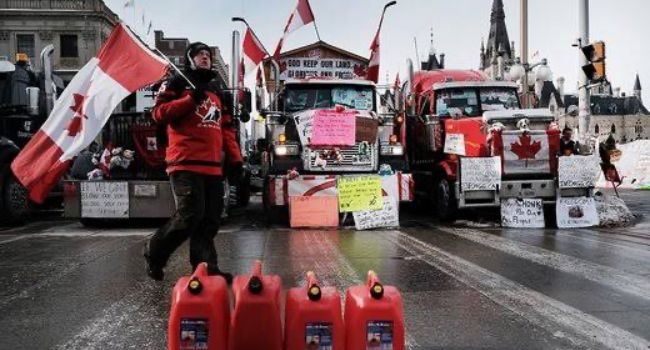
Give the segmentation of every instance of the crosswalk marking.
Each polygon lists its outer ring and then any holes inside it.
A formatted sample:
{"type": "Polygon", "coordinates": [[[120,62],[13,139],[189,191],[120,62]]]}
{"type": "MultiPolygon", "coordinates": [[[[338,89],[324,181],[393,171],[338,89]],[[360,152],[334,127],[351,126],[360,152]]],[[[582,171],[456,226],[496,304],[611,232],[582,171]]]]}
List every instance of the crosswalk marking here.
{"type": "Polygon", "coordinates": [[[623,272],[614,268],[597,264],[573,257],[497,236],[475,230],[468,229],[442,228],[440,230],[500,251],[521,258],[587,279],[627,293],[636,295],[646,299],[650,302],[650,281],[640,276],[623,272]]]}
{"type": "Polygon", "coordinates": [[[585,313],[515,282],[401,232],[397,231],[385,231],[379,233],[382,237],[400,247],[424,262],[469,286],[496,303],[544,329],[555,336],[560,335],[576,347],[591,348],[624,349],[647,349],[650,345],[649,341],[585,313]]]}

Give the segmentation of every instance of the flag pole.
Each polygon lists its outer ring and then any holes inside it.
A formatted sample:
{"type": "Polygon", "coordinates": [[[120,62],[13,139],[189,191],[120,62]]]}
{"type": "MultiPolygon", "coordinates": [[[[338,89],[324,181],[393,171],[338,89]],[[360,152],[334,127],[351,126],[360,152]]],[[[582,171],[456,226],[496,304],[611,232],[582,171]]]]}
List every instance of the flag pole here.
{"type": "Polygon", "coordinates": [[[232,20],[234,22],[243,22],[246,26],[251,32],[253,36],[260,45],[265,52],[267,56],[271,56],[267,49],[264,46],[261,41],[257,36],[245,19],[240,17],[232,17],[231,21],[232,20]]]}
{"type": "Polygon", "coordinates": [[[156,47],[154,47],[154,50],[159,54],[160,54],[163,59],[168,62],[171,66],[181,77],[185,79],[192,89],[196,89],[196,86],[187,78],[185,74],[183,74],[181,70],[163,53],[156,47]]]}
{"type": "Polygon", "coordinates": [[[383,9],[382,14],[379,25],[378,30],[377,32],[379,33],[381,29],[381,28],[384,18],[385,13],[387,8],[396,4],[398,2],[396,1],[391,1],[385,5],[383,9]]]}
{"type": "Polygon", "coordinates": [[[314,14],[313,16],[313,11],[310,4],[309,5],[309,1],[308,0],[306,1],[310,12],[312,15],[314,27],[317,35],[317,37],[319,41],[322,41],[320,35],[319,36],[319,31],[316,22],[314,14]]]}

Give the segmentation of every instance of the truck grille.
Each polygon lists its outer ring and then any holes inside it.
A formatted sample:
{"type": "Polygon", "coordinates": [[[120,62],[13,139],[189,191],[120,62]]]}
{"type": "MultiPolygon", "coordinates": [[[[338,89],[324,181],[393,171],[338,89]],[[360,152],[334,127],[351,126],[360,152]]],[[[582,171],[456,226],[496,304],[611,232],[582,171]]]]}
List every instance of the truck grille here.
{"type": "Polygon", "coordinates": [[[334,146],[310,148],[311,147],[305,147],[303,152],[304,166],[308,171],[319,172],[346,171],[356,172],[373,171],[377,170],[377,157],[378,151],[377,144],[370,144],[366,153],[362,154],[359,152],[361,148],[359,141],[353,146],[334,146]],[[338,148],[342,158],[338,161],[334,155],[334,148],[338,148]],[[322,162],[318,160],[323,155],[326,162],[325,166],[322,166],[322,162]]]}

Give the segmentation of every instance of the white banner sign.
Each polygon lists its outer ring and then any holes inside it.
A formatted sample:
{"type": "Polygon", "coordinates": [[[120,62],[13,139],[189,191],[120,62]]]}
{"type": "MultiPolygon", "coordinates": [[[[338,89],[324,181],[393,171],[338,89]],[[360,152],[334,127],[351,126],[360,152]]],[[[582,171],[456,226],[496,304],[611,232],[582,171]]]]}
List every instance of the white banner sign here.
{"type": "Polygon", "coordinates": [[[501,157],[473,157],[469,158],[461,157],[461,178],[461,191],[468,191],[495,190],[501,186],[501,157]]]}
{"type": "Polygon", "coordinates": [[[314,110],[309,110],[297,114],[293,117],[300,140],[303,146],[309,145],[312,134],[313,120],[314,120],[315,112],[314,110]]]}
{"type": "Polygon", "coordinates": [[[444,152],[450,154],[455,154],[465,156],[465,143],[463,134],[451,133],[447,133],[445,136],[444,152]]]}
{"type": "Polygon", "coordinates": [[[545,228],[543,205],[542,199],[525,198],[523,199],[510,198],[501,201],[501,209],[502,225],[503,227],[524,228],[545,228]]]}
{"type": "Polygon", "coordinates": [[[394,197],[387,196],[383,198],[383,209],[374,211],[369,211],[353,212],[356,229],[361,230],[374,228],[399,227],[399,217],[397,201],[394,197]]]}
{"type": "Polygon", "coordinates": [[[598,158],[595,156],[585,156],[573,155],[571,156],[563,156],[559,157],[558,177],[559,187],[562,188],[580,188],[593,187],[600,176],[601,170],[598,158]]]}
{"type": "Polygon", "coordinates": [[[81,195],[81,216],[87,218],[129,218],[129,194],[127,182],[97,181],[84,181],[80,183],[81,195]]]}
{"type": "Polygon", "coordinates": [[[359,73],[365,73],[365,64],[359,61],[353,59],[333,58],[323,58],[315,56],[316,57],[295,57],[282,59],[280,63],[281,67],[286,69],[281,71],[280,80],[293,79],[302,79],[312,77],[321,77],[343,79],[355,79],[360,77],[359,73]]]}
{"type": "Polygon", "coordinates": [[[599,225],[599,219],[594,198],[592,197],[568,197],[566,198],[560,198],[556,205],[556,210],[557,226],[560,228],[568,228],[589,227],[599,225]]]}

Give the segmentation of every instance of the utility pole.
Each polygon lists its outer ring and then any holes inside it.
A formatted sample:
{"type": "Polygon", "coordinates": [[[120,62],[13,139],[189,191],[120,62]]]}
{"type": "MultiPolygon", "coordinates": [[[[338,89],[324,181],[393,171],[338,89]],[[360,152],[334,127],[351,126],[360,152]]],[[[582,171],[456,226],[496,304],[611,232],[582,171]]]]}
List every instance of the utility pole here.
{"type": "Polygon", "coordinates": [[[528,0],[520,0],[520,46],[521,64],[524,68],[524,74],[522,78],[522,88],[524,103],[524,108],[530,108],[529,88],[528,81],[528,64],[529,66],[528,57],[528,0]]]}
{"type": "MultiPolygon", "coordinates": [[[[579,112],[578,116],[579,118],[578,123],[579,127],[578,134],[579,143],[583,146],[586,146],[589,134],[590,120],[591,115],[590,106],[590,96],[588,87],[589,83],[587,76],[580,68],[579,71],[579,97],[578,106],[579,112]]],[[[589,0],[579,0],[579,47],[589,45],[589,0]]],[[[588,64],[587,59],[581,50],[578,50],[579,60],[579,67],[582,67],[588,64]]]]}

